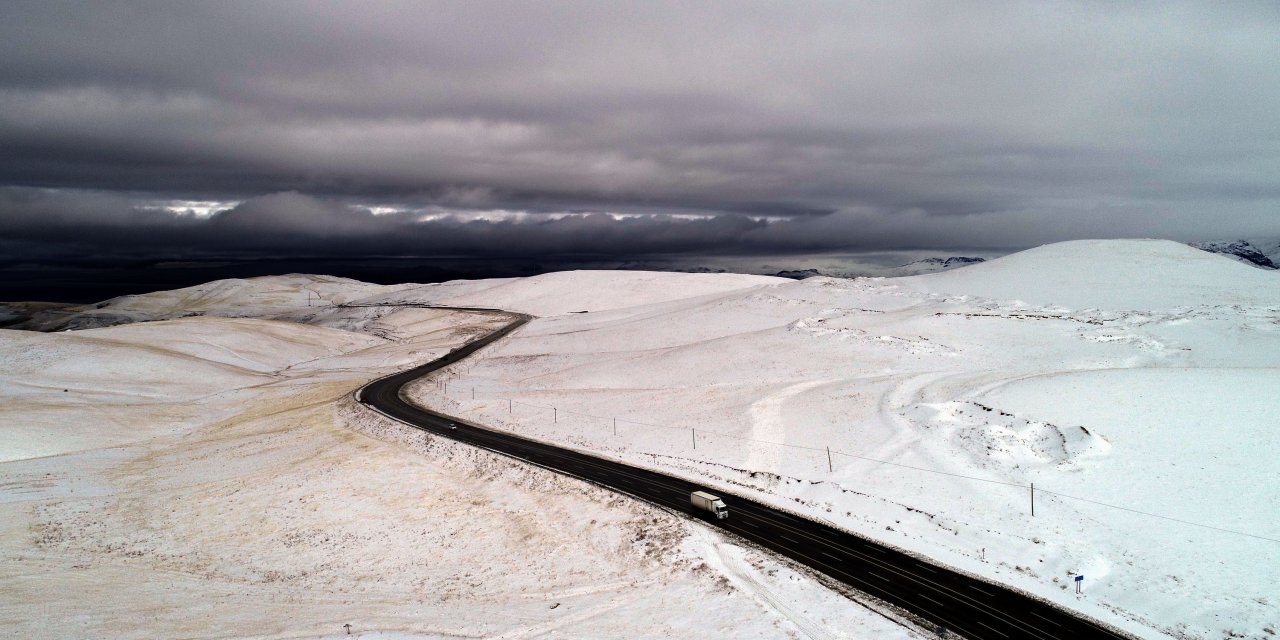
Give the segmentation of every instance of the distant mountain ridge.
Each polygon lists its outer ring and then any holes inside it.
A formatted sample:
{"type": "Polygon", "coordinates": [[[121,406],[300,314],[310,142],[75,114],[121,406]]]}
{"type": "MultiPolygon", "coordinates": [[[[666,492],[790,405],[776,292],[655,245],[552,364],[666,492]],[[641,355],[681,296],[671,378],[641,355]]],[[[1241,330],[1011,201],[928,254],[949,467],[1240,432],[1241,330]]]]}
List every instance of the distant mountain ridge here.
{"type": "Polygon", "coordinates": [[[952,256],[947,258],[930,257],[917,260],[886,271],[884,275],[894,277],[920,275],[945,271],[986,262],[985,258],[965,256],[952,256]]]}
{"type": "Polygon", "coordinates": [[[813,277],[824,276],[818,269],[809,268],[811,269],[787,270],[779,271],[771,275],[778,277],[801,280],[813,277]]]}
{"type": "Polygon", "coordinates": [[[822,276],[849,278],[867,276],[898,277],[938,272],[985,262],[983,257],[952,256],[947,258],[931,257],[917,260],[895,267],[880,268],[870,273],[862,272],[823,272],[816,268],[783,270],[770,274],[779,277],[799,280],[822,276]]]}
{"type": "Polygon", "coordinates": [[[930,257],[915,261],[904,266],[909,267],[913,265],[918,265],[922,267],[931,267],[942,270],[984,262],[984,258],[976,257],[954,256],[945,258],[930,257]]]}
{"type": "MultiPolygon", "coordinates": [[[[1275,270],[1280,268],[1267,254],[1247,240],[1233,240],[1231,241],[1212,241],[1187,243],[1192,247],[1212,253],[1228,256],[1261,268],[1275,270]]],[[[1273,253],[1280,249],[1280,243],[1274,243],[1273,253]]]]}

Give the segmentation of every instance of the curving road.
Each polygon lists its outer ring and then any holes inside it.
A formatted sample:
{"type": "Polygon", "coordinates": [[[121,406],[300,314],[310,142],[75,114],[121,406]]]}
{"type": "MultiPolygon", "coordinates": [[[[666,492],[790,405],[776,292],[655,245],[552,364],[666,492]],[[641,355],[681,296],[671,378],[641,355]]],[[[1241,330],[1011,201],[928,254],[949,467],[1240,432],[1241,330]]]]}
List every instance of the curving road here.
{"type": "Polygon", "coordinates": [[[484,308],[437,307],[513,318],[505,327],[471,342],[430,363],[370,382],[356,392],[357,400],[387,416],[417,428],[590,482],[697,518],[762,547],[792,559],[853,588],[908,611],[931,624],[945,637],[990,638],[1125,638],[1129,636],[1016,591],[964,575],[853,534],[696,483],[486,428],[414,404],[400,393],[409,382],[453,364],[516,330],[530,320],[531,316],[484,308]],[[703,518],[689,506],[690,492],[704,488],[722,497],[731,512],[727,520],[703,518]]]}

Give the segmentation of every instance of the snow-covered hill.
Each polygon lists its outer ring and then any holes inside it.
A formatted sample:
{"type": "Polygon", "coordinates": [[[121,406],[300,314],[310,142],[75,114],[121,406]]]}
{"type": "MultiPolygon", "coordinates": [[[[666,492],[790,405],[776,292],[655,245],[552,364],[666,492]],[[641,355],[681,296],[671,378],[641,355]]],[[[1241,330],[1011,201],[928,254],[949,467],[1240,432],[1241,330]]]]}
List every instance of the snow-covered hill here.
{"type": "MultiPolygon", "coordinates": [[[[0,330],[0,541],[0,632],[20,638],[373,638],[425,640],[448,637],[793,637],[801,629],[857,637],[922,638],[827,589],[806,575],[672,515],[558,476],[401,427],[352,403],[350,391],[371,378],[426,361],[499,324],[495,318],[428,309],[321,307],[298,293],[328,278],[288,276],[137,296],[107,305],[118,320],[209,314],[54,334],[0,330]],[[306,319],[326,326],[215,316],[251,313],[306,319]]],[[[328,281],[332,288],[315,287],[326,302],[388,288],[328,281]]]]}
{"type": "Polygon", "coordinates": [[[1156,240],[1100,241],[1088,240],[1046,245],[963,269],[904,280],[902,285],[921,292],[978,297],[1028,305],[1059,306],[1070,309],[1151,310],[1198,306],[1269,305],[1280,301],[1276,287],[1278,274],[1251,268],[1224,257],[1200,251],[1172,241],[1156,240]]]}
{"type": "Polygon", "coordinates": [[[360,304],[435,304],[455,306],[493,306],[500,301],[502,309],[545,316],[577,312],[597,312],[716,294],[786,281],[775,277],[735,274],[667,273],[632,271],[567,271],[522,278],[451,282],[415,286],[363,299],[360,304]]]}
{"type": "Polygon", "coordinates": [[[35,310],[30,319],[10,328],[44,331],[77,330],[201,315],[285,320],[323,324],[313,321],[330,307],[373,295],[394,291],[404,287],[369,284],[349,279],[326,276],[293,274],[242,279],[219,280],[181,289],[118,297],[92,305],[59,306],[45,311],[35,310]]]}
{"type": "MultiPolygon", "coordinates": [[[[1280,566],[1280,501],[1269,462],[1280,452],[1276,398],[1280,388],[1280,275],[1167,241],[1084,241],[1050,245],[961,269],[910,278],[845,280],[812,278],[712,296],[541,318],[452,377],[446,394],[429,384],[415,390],[423,402],[459,411],[479,421],[691,476],[791,508],[1062,603],[1149,637],[1265,636],[1275,616],[1273,567],[1280,566]],[[1034,519],[1027,508],[1033,481],[1039,491],[1034,519]],[[1086,575],[1084,594],[1074,594],[1072,576],[1086,575]]],[[[492,289],[468,298],[491,307],[520,302],[492,289]]]]}

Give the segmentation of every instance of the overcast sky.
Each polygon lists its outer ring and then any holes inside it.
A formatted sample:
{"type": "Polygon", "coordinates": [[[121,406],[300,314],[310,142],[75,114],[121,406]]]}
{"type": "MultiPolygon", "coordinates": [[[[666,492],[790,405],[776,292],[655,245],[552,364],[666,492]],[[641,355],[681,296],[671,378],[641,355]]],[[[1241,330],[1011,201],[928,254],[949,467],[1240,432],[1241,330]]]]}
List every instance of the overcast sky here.
{"type": "Polygon", "coordinates": [[[5,2],[0,8],[0,248],[11,255],[260,253],[464,255],[774,253],[895,249],[1010,249],[1080,237],[1163,237],[1184,240],[1280,235],[1280,2],[792,2],[288,3],[5,2]]]}

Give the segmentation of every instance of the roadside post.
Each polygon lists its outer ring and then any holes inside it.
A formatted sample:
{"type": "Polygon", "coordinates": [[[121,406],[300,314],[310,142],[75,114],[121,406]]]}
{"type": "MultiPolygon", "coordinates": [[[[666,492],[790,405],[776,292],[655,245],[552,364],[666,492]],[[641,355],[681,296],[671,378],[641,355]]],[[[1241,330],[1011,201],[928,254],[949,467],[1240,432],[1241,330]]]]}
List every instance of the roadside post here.
{"type": "Polygon", "coordinates": [[[1082,590],[1082,583],[1084,579],[1084,575],[1078,575],[1074,577],[1074,581],[1076,586],[1076,594],[1081,594],[1082,590]]]}

